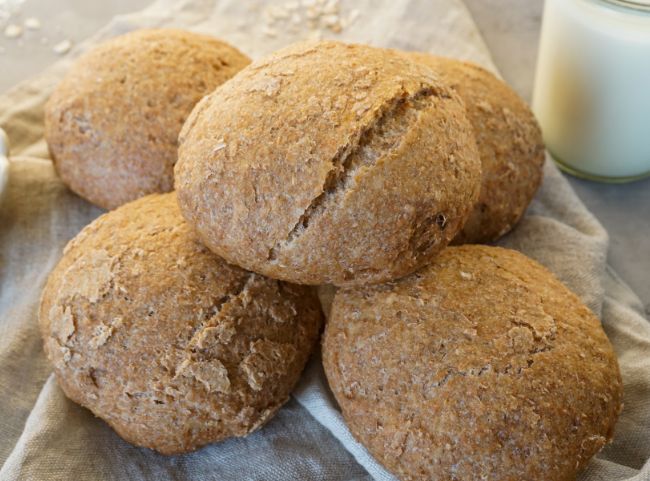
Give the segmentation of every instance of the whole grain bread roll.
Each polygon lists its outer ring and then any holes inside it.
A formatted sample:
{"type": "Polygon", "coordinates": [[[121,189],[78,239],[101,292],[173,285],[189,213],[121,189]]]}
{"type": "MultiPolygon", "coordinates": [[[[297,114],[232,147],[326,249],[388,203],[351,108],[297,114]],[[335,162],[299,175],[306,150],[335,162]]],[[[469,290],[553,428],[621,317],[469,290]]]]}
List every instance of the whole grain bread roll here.
{"type": "Polygon", "coordinates": [[[510,231],[523,215],[542,181],[545,150],[540,128],[531,110],[512,88],[491,73],[475,64],[423,53],[412,52],[407,55],[413,60],[430,67],[461,96],[465,103],[468,117],[473,127],[482,165],[482,183],[479,199],[472,213],[461,231],[454,240],[452,244],[492,242],[510,231]]]}
{"type": "Polygon", "coordinates": [[[174,29],[137,30],[115,38],[92,49],[78,59],[55,90],[45,107],[45,137],[58,174],[67,186],[80,196],[101,207],[111,209],[147,194],[173,190],[173,167],[177,158],[177,138],[182,125],[196,103],[248,64],[250,60],[235,48],[212,37],[174,29]]]}
{"type": "Polygon", "coordinates": [[[385,467],[403,480],[530,480],[561,481],[574,480],[577,472],[612,438],[614,425],[621,408],[622,384],[615,354],[596,316],[546,269],[516,251],[476,245],[446,248],[429,266],[408,277],[383,285],[337,291],[323,341],[323,359],[326,375],[350,430],[385,467]]]}
{"type": "Polygon", "coordinates": [[[174,193],[151,195],[125,205],[95,220],[67,245],[61,260],[49,277],[42,298],[39,315],[46,354],[53,366],[59,384],[69,398],[84,406],[113,427],[126,441],[167,454],[186,452],[227,437],[244,436],[267,422],[288,398],[318,338],[322,317],[318,300],[310,288],[272,280],[227,264],[200,244],[180,215],[174,193]]]}
{"type": "Polygon", "coordinates": [[[392,51],[335,42],[311,42],[293,45],[255,62],[197,105],[182,130],[175,183],[182,213],[210,249],[230,262],[271,277],[299,283],[349,285],[380,282],[406,275],[431,260],[460,230],[477,198],[480,185],[480,161],[461,99],[429,70],[392,51]]]}

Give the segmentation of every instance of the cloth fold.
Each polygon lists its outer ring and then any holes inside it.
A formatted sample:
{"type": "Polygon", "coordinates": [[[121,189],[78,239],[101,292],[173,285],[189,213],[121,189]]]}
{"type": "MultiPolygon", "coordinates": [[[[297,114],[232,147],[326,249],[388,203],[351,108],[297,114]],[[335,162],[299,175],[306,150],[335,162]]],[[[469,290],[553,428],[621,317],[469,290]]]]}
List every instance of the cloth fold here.
{"type": "MultiPolygon", "coordinates": [[[[45,100],[72,61],[68,57],[38,77],[0,97],[0,125],[7,130],[13,145],[9,191],[0,208],[0,461],[0,480],[38,479],[239,480],[394,480],[352,437],[327,386],[318,355],[310,362],[292,399],[269,424],[248,437],[214,444],[186,456],[165,457],[128,444],[88,411],[67,400],[55,382],[42,351],[37,320],[38,299],[46,277],[58,260],[65,243],[102,212],[69,192],[56,177],[43,140],[42,111],[45,100]]],[[[583,205],[550,160],[546,162],[544,183],[522,222],[498,244],[519,250],[546,265],[599,315],[618,355],[625,385],[624,407],[613,443],[605,448],[579,477],[581,481],[611,480],[650,481],[650,324],[636,295],[606,266],[608,235],[583,205]]],[[[361,16],[339,34],[327,31],[325,37],[386,47],[425,51],[472,60],[496,72],[489,54],[462,0],[341,0],[342,16],[358,10],[361,16]]],[[[143,11],[115,18],[108,26],[73,51],[73,57],[99,41],[139,27],[178,27],[219,36],[255,58],[311,34],[306,22],[286,29],[276,27],[274,36],[264,34],[269,6],[286,4],[284,0],[158,0],[143,11]]]]}

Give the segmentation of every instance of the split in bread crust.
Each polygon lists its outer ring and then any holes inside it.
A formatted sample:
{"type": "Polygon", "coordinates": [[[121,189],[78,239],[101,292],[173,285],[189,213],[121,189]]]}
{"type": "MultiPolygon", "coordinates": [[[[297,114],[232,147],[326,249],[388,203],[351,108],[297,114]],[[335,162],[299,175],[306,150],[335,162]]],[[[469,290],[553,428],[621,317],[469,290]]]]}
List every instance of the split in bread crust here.
{"type": "Polygon", "coordinates": [[[477,199],[480,184],[480,162],[463,102],[428,69],[392,51],[335,42],[313,42],[290,46],[254,63],[198,104],[182,129],[175,183],[182,212],[207,246],[228,261],[275,278],[306,284],[355,285],[380,282],[406,275],[430,261],[459,231],[477,199]]]}
{"type": "Polygon", "coordinates": [[[111,425],[125,440],[169,454],[191,451],[203,445],[233,436],[245,436],[266,422],[286,402],[318,338],[322,317],[317,297],[310,288],[272,280],[228,264],[200,244],[178,210],[174,193],[151,195],[125,205],[95,220],[70,242],[44,289],[39,315],[46,354],[53,365],[59,384],[70,399],[84,406],[111,425]]]}

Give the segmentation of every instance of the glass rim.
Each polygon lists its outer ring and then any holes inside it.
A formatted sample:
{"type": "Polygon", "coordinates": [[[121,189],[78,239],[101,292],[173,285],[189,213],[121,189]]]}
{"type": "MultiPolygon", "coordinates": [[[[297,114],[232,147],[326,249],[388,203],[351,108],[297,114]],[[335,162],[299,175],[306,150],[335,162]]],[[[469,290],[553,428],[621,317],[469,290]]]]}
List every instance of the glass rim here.
{"type": "Polygon", "coordinates": [[[630,10],[645,12],[650,12],[650,0],[596,0],[598,1],[607,4],[611,6],[615,6],[630,10]]]}

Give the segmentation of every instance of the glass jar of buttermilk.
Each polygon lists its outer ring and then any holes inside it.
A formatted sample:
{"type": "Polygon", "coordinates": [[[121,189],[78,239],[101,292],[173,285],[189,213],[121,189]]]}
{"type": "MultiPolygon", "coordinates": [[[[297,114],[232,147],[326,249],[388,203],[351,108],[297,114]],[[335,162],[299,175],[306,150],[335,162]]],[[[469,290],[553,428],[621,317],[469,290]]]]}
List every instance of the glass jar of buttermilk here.
{"type": "Polygon", "coordinates": [[[548,149],[560,167],[572,174],[596,180],[623,182],[650,176],[650,0],[546,0],[535,83],[533,109],[541,125],[548,149]]]}

